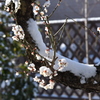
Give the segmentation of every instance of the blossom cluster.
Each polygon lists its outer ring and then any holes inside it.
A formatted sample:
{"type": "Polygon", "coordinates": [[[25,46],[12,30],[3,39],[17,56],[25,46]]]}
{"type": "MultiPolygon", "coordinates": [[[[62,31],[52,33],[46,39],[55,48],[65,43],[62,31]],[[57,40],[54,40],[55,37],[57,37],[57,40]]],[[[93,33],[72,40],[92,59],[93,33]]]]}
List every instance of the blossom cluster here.
{"type": "MultiPolygon", "coordinates": [[[[49,84],[45,84],[47,83],[42,79],[42,81],[39,77],[35,76],[36,77],[32,79],[37,82],[38,82],[40,87],[46,89],[46,90],[49,89],[53,89],[53,88],[55,84],[55,82],[51,79],[54,77],[58,75],[58,73],[56,72],[63,70],[65,66],[66,67],[68,65],[67,61],[65,59],[62,59],[58,60],[58,67],[53,69],[53,72],[49,67],[43,66],[41,66],[38,71],[40,74],[41,75],[43,75],[45,77],[49,77],[49,84]]],[[[32,63],[28,65],[28,71],[29,69],[32,73],[32,71],[36,71],[35,64],[32,63]]],[[[41,56],[37,55],[37,58],[40,59],[39,57],[41,56]]],[[[56,64],[56,66],[57,66],[57,65],[56,64]]]]}
{"type": "Polygon", "coordinates": [[[9,12],[13,12],[14,9],[15,14],[16,12],[17,14],[18,8],[19,10],[21,5],[20,0],[6,0],[5,3],[6,9],[5,10],[9,12]],[[7,6],[10,5],[11,2],[15,4],[14,8],[15,6],[15,8],[12,9],[12,6],[11,8],[7,6]]]}
{"type": "MultiPolygon", "coordinates": [[[[55,84],[55,82],[54,81],[50,79],[49,82],[49,84],[45,84],[47,83],[42,79],[38,78],[40,77],[35,76],[35,78],[33,78],[34,81],[39,83],[39,86],[42,88],[47,89],[45,90],[49,89],[53,89],[53,88],[55,84]]],[[[51,76],[53,72],[49,69],[51,68],[47,68],[46,66],[43,66],[39,68],[39,70],[40,74],[44,76],[45,77],[51,76]]],[[[28,65],[28,70],[32,71],[36,71],[35,64],[32,63],[28,65]]]]}
{"type": "Polygon", "coordinates": [[[38,82],[40,87],[45,89],[45,90],[49,89],[53,89],[55,84],[56,83],[52,80],[49,80],[49,83],[47,85],[43,79],[42,80],[36,76],[34,76],[36,77],[32,79],[37,82],[38,82]]]}
{"type": "Polygon", "coordinates": [[[15,36],[12,37],[13,40],[18,41],[19,41],[19,39],[23,40],[25,35],[23,30],[21,26],[19,25],[14,25],[16,26],[12,27],[12,31],[13,31],[15,36]]]}
{"type": "Polygon", "coordinates": [[[64,66],[65,68],[68,64],[66,60],[67,59],[60,59],[59,61],[58,59],[58,64],[59,66],[58,71],[60,71],[64,69],[64,66]]]}
{"type": "Polygon", "coordinates": [[[40,15],[41,20],[47,20],[47,15],[44,14],[48,12],[47,8],[51,5],[50,0],[45,0],[47,1],[43,4],[43,8],[44,9],[39,9],[42,8],[42,7],[39,6],[41,5],[37,4],[32,3],[31,5],[33,6],[33,11],[34,15],[40,15]]]}

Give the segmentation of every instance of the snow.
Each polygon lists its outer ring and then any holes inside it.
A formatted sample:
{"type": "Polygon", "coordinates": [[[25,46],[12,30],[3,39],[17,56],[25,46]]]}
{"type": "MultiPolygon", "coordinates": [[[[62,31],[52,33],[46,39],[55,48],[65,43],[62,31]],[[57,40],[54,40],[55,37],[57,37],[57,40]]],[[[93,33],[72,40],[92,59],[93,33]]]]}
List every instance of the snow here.
{"type": "MultiPolygon", "coordinates": [[[[60,61],[58,60],[65,59],[67,64],[60,70],[62,72],[69,71],[73,73],[74,75],[82,77],[89,78],[96,75],[96,67],[95,69],[94,65],[85,64],[76,62],[67,58],[64,57],[56,53],[57,58],[58,57],[55,63],[54,69],[57,70],[59,67],[58,62],[60,61]]],[[[47,56],[45,52],[45,51],[47,48],[44,43],[40,32],[39,33],[38,27],[36,21],[32,20],[34,19],[29,19],[27,22],[28,26],[28,30],[33,39],[33,41],[34,39],[36,43],[40,50],[39,49],[39,54],[46,58],[47,58],[47,56]]],[[[54,51],[50,50],[50,55],[48,59],[49,60],[50,58],[50,61],[53,57],[53,52],[54,51]]]]}
{"type": "Polygon", "coordinates": [[[44,3],[43,7],[49,7],[51,4],[50,0],[48,0],[44,3]]]}
{"type": "Polygon", "coordinates": [[[80,81],[81,85],[82,84],[86,83],[85,78],[86,77],[82,77],[80,81]]]}
{"type": "Polygon", "coordinates": [[[29,19],[28,23],[27,21],[28,25],[28,30],[30,34],[35,41],[37,46],[39,47],[40,51],[39,53],[43,55],[47,55],[45,53],[46,47],[44,43],[41,35],[38,29],[38,27],[36,23],[37,22],[32,19],[29,19]]]}
{"type": "Polygon", "coordinates": [[[63,42],[60,46],[60,48],[64,53],[67,48],[65,44],[63,42]]]}

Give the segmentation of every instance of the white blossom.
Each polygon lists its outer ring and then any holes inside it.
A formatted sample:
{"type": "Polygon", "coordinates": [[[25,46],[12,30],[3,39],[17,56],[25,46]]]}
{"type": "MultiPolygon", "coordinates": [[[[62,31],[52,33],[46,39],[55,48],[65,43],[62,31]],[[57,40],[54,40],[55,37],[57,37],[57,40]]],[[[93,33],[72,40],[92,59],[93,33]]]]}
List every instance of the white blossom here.
{"type": "Polygon", "coordinates": [[[31,71],[36,71],[35,64],[31,63],[30,65],[29,63],[28,69],[31,71]]]}
{"type": "Polygon", "coordinates": [[[20,41],[19,40],[17,36],[12,36],[12,39],[16,41],[20,41]]]}
{"type": "Polygon", "coordinates": [[[48,32],[48,30],[49,32],[48,27],[45,27],[45,31],[48,32]]]}
{"type": "Polygon", "coordinates": [[[61,66],[66,66],[67,64],[67,63],[66,59],[61,59],[58,61],[58,65],[61,66]]]}
{"type": "Polygon", "coordinates": [[[39,79],[36,75],[35,78],[32,79],[36,82],[40,82],[40,77],[39,79]]]}
{"type": "Polygon", "coordinates": [[[43,6],[44,7],[49,7],[51,5],[50,0],[49,0],[45,2],[43,6]]]}
{"type": "Polygon", "coordinates": [[[50,74],[49,79],[52,79],[54,77],[51,75],[50,74]]]}
{"type": "Polygon", "coordinates": [[[48,11],[46,7],[44,9],[45,13],[49,12],[48,11]]]}
{"type": "Polygon", "coordinates": [[[42,12],[41,10],[40,15],[43,16],[44,14],[43,10],[42,12]]]}
{"type": "Polygon", "coordinates": [[[54,76],[57,76],[58,75],[57,71],[54,71],[54,76]]]}
{"type": "Polygon", "coordinates": [[[60,71],[64,70],[65,66],[66,68],[68,64],[66,60],[67,59],[60,59],[59,61],[58,59],[58,64],[59,66],[57,70],[60,71]]]}
{"type": "Polygon", "coordinates": [[[37,60],[41,60],[41,56],[37,54],[36,55],[37,60]]]}
{"type": "Polygon", "coordinates": [[[40,83],[39,81],[39,85],[42,89],[43,87],[44,89],[45,83],[43,79],[40,83]]]}
{"type": "Polygon", "coordinates": [[[55,84],[56,83],[52,80],[50,80],[49,83],[54,86],[55,84]]]}
{"type": "Polygon", "coordinates": [[[100,34],[100,27],[97,27],[97,30],[100,34]]]}
{"type": "Polygon", "coordinates": [[[47,16],[41,16],[41,20],[47,20],[47,16]]]}
{"type": "Polygon", "coordinates": [[[40,67],[39,71],[41,75],[43,75],[45,77],[49,76],[53,73],[52,72],[49,67],[48,69],[46,66],[41,66],[43,67],[40,67]]]}
{"type": "Polygon", "coordinates": [[[42,87],[46,90],[49,89],[50,89],[50,84],[48,84],[42,87]]]}
{"type": "Polygon", "coordinates": [[[35,5],[33,8],[34,15],[37,15],[39,10],[40,10],[39,6],[35,5]]]}
{"type": "Polygon", "coordinates": [[[50,52],[50,49],[46,49],[45,52],[47,54],[51,53],[50,52]]]}
{"type": "Polygon", "coordinates": [[[25,65],[28,65],[28,61],[25,61],[25,65]]]}
{"type": "Polygon", "coordinates": [[[45,85],[44,88],[45,90],[49,89],[53,89],[55,84],[55,83],[52,79],[51,81],[50,79],[49,84],[45,85]]]}
{"type": "Polygon", "coordinates": [[[9,12],[10,10],[9,6],[8,8],[7,6],[6,11],[9,12]]]}
{"type": "Polygon", "coordinates": [[[19,36],[18,34],[19,38],[23,40],[25,35],[26,34],[19,34],[19,36]]]}

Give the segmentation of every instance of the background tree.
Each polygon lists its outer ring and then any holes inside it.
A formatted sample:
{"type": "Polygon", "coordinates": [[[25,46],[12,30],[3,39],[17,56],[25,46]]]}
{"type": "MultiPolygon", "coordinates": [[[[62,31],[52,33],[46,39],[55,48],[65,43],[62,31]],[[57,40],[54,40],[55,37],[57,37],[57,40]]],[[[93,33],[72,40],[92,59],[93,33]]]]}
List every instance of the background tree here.
{"type": "Polygon", "coordinates": [[[9,13],[5,12],[4,9],[4,3],[0,3],[0,21],[0,56],[1,54],[0,59],[0,96],[2,100],[28,100],[34,98],[34,94],[35,88],[33,80],[32,82],[32,77],[27,76],[24,71],[27,71],[27,68],[25,64],[22,63],[25,62],[26,59],[23,59],[23,56],[25,56],[25,50],[19,42],[13,41],[11,37],[14,35],[13,33],[10,25],[14,24],[14,20],[9,13]]]}

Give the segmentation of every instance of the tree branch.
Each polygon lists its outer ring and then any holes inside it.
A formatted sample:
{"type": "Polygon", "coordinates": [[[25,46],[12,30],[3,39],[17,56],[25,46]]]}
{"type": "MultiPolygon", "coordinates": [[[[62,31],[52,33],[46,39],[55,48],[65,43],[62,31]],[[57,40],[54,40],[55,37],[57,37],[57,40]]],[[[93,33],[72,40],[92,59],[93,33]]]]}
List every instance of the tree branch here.
{"type": "MultiPolygon", "coordinates": [[[[56,54],[57,60],[56,58],[55,64],[53,68],[58,71],[58,75],[53,77],[52,79],[66,86],[68,86],[72,88],[78,89],[82,89],[87,91],[88,92],[100,92],[100,65],[95,66],[93,65],[88,65],[75,62],[58,54],[56,54]],[[62,69],[59,69],[58,62],[61,62],[62,59],[65,59],[66,63],[62,69]]],[[[20,0],[21,5],[17,12],[15,13],[13,10],[14,15],[16,19],[17,24],[22,26],[22,27],[24,31],[25,35],[24,42],[23,40],[24,45],[28,47],[28,49],[26,49],[29,60],[35,64],[37,70],[42,66],[44,66],[50,65],[46,59],[52,61],[53,56],[53,52],[51,49],[50,53],[50,57],[49,59],[45,53],[46,46],[45,45],[43,42],[42,37],[38,29],[36,22],[34,20],[33,9],[31,5],[32,1],[32,0],[20,0]],[[44,57],[45,59],[45,61],[41,60],[37,60],[36,58],[36,54],[38,54],[44,57]],[[34,52],[34,55],[31,53],[34,52]],[[28,44],[25,44],[26,43],[28,44]]],[[[51,66],[47,66],[49,67],[51,66]]],[[[33,0],[34,1],[36,0],[33,0]]]]}

